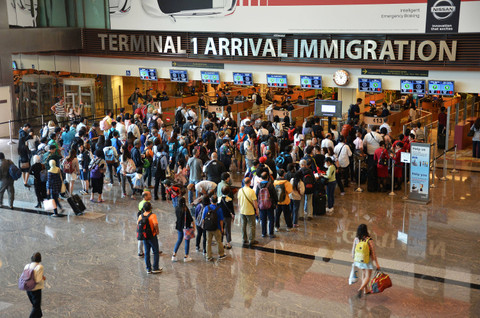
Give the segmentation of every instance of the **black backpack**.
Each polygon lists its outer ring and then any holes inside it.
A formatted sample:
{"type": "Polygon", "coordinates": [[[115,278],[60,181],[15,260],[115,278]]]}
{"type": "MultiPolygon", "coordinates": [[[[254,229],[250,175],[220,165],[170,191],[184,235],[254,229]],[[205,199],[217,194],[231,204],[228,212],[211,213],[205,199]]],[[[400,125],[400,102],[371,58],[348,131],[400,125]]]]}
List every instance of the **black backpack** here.
{"type": "Polygon", "coordinates": [[[262,96],[261,98],[260,94],[256,94],[256,104],[258,105],[262,105],[263,103],[262,96]]]}
{"type": "Polygon", "coordinates": [[[132,94],[128,99],[128,103],[129,105],[133,105],[133,95],[135,94],[132,94]]]}
{"type": "Polygon", "coordinates": [[[181,110],[182,109],[178,109],[175,113],[175,124],[178,126],[180,126],[184,124],[185,122],[185,118],[181,110]]]}
{"type": "Polygon", "coordinates": [[[211,209],[209,205],[207,208],[208,210],[203,221],[203,226],[201,227],[205,230],[210,231],[214,231],[218,229],[217,213],[218,207],[218,206],[213,209],[211,209]]]}
{"type": "Polygon", "coordinates": [[[305,187],[305,194],[311,194],[314,192],[315,180],[312,174],[309,173],[309,174],[304,175],[303,180],[305,187]]]}
{"type": "Polygon", "coordinates": [[[151,214],[152,216],[152,212],[151,212],[146,216],[142,213],[141,219],[140,220],[137,225],[137,239],[140,240],[148,240],[153,238],[153,234],[149,223],[149,218],[151,214]]]}

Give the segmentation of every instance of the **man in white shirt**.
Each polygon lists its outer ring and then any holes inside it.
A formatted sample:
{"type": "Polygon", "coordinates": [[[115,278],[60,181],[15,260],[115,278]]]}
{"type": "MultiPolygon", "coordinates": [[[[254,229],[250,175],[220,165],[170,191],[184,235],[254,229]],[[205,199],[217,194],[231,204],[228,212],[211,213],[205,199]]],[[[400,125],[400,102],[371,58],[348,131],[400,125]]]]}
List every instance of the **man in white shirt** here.
{"type": "Polygon", "coordinates": [[[80,130],[84,127],[86,127],[86,123],[85,125],[86,119],[82,117],[80,122],[79,123],[76,128],[76,137],[78,137],[78,134],[80,130]]]}
{"type": "Polygon", "coordinates": [[[268,106],[265,110],[265,115],[267,116],[267,120],[271,122],[273,122],[273,111],[277,104],[277,101],[273,101],[273,103],[268,106]]]}
{"type": "Polygon", "coordinates": [[[123,122],[122,123],[122,118],[121,116],[117,116],[116,121],[116,126],[115,128],[119,133],[120,140],[124,143],[127,138],[127,131],[125,126],[123,122]]]}
{"type": "Polygon", "coordinates": [[[211,181],[205,180],[204,180],[195,184],[195,188],[196,192],[200,195],[200,194],[204,195],[208,194],[216,189],[217,185],[216,183],[211,181]]]}
{"type": "Polygon", "coordinates": [[[246,126],[247,121],[248,122],[251,122],[251,115],[247,115],[247,117],[242,120],[240,126],[246,126]]]}
{"type": "Polygon", "coordinates": [[[348,174],[350,161],[349,158],[352,154],[350,147],[345,143],[345,138],[341,135],[339,138],[339,142],[334,149],[334,153],[337,158],[338,164],[339,162],[339,167],[337,175],[337,182],[341,191],[341,195],[344,195],[345,191],[344,190],[344,186],[348,186],[348,174]]]}
{"type": "Polygon", "coordinates": [[[194,109],[196,107],[192,106],[185,114],[185,117],[188,121],[188,117],[191,117],[193,120],[193,124],[197,125],[196,124],[198,119],[198,117],[194,109]]]}
{"type": "Polygon", "coordinates": [[[390,125],[387,123],[388,119],[388,117],[386,117],[383,119],[384,123],[380,126],[379,130],[383,129],[381,128],[386,128],[388,133],[389,134],[390,134],[392,130],[391,129],[390,125]]]}
{"type": "Polygon", "coordinates": [[[321,144],[321,148],[330,148],[334,149],[334,144],[332,140],[332,136],[329,132],[326,136],[326,138],[322,140],[321,144]]]}
{"type": "Polygon", "coordinates": [[[377,133],[377,126],[374,126],[371,128],[371,132],[366,134],[363,140],[363,146],[364,150],[366,146],[367,150],[367,155],[373,159],[373,156],[375,152],[380,146],[379,144],[382,139],[381,135],[377,133]]]}

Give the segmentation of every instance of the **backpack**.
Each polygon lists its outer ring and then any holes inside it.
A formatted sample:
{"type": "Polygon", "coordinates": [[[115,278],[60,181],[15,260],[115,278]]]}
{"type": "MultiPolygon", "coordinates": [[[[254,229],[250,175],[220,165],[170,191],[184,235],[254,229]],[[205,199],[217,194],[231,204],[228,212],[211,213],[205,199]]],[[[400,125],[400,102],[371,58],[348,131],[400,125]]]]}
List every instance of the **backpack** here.
{"type": "Polygon", "coordinates": [[[241,147],[242,149],[242,145],[247,135],[245,134],[243,134],[243,137],[240,137],[240,134],[237,134],[237,148],[240,152],[240,153],[242,152],[241,147]]]}
{"type": "Polygon", "coordinates": [[[277,194],[278,200],[278,202],[282,202],[285,201],[286,197],[286,191],[284,183],[280,183],[275,186],[275,190],[277,194]]]}
{"type": "Polygon", "coordinates": [[[41,171],[40,172],[40,181],[42,182],[46,182],[48,178],[48,172],[46,168],[42,165],[43,166],[41,171]]]}
{"type": "Polygon", "coordinates": [[[74,172],[73,163],[72,165],[73,160],[64,159],[63,162],[63,167],[64,173],[68,173],[70,174],[74,172]]]}
{"type": "Polygon", "coordinates": [[[137,225],[137,240],[142,240],[142,241],[151,239],[154,237],[150,226],[149,219],[149,218],[152,214],[152,212],[151,212],[146,216],[142,213],[141,219],[139,221],[137,225]]]}
{"type": "Polygon", "coordinates": [[[128,99],[128,101],[127,101],[129,105],[133,105],[133,98],[134,92],[128,99]]]}
{"type": "Polygon", "coordinates": [[[262,188],[259,189],[258,202],[258,208],[264,210],[269,209],[272,207],[272,203],[270,193],[268,188],[270,184],[269,181],[266,186],[262,188]]]}
{"type": "Polygon", "coordinates": [[[353,118],[355,117],[355,113],[353,109],[354,105],[355,104],[351,104],[348,111],[348,116],[349,118],[353,118]]]}
{"type": "Polygon", "coordinates": [[[382,152],[379,158],[378,163],[380,165],[384,166],[388,166],[388,157],[387,159],[384,155],[385,151],[382,151],[382,152]]]}
{"type": "Polygon", "coordinates": [[[247,153],[245,143],[248,140],[246,140],[244,141],[240,144],[240,154],[242,155],[246,155],[246,151],[247,153]]]}
{"type": "Polygon", "coordinates": [[[203,224],[202,228],[205,230],[209,231],[213,231],[217,230],[218,226],[217,217],[217,213],[218,207],[215,207],[215,209],[211,209],[209,205],[207,208],[208,210],[203,220],[203,224]]]}
{"type": "Polygon", "coordinates": [[[11,178],[15,181],[19,179],[22,175],[22,171],[12,162],[9,167],[9,169],[8,171],[11,178]]]}
{"type": "Polygon", "coordinates": [[[292,163],[292,158],[290,154],[285,152],[282,152],[275,160],[275,164],[278,169],[282,169],[286,170],[288,164],[291,163],[292,163]]]}
{"type": "Polygon", "coordinates": [[[305,187],[305,194],[312,194],[314,191],[315,180],[312,174],[309,173],[309,174],[304,175],[303,180],[305,187]]]}
{"type": "Polygon", "coordinates": [[[260,94],[256,94],[256,104],[258,105],[262,105],[263,103],[263,102],[262,98],[260,94]]]}
{"type": "Polygon", "coordinates": [[[99,124],[100,128],[100,130],[104,131],[110,129],[111,127],[108,123],[106,119],[106,116],[105,118],[101,120],[99,124]]]}
{"type": "Polygon", "coordinates": [[[358,241],[360,242],[356,244],[355,249],[354,258],[354,262],[365,263],[365,264],[369,263],[370,259],[370,249],[368,243],[369,239],[368,239],[364,241],[358,241]]]}
{"type": "Polygon", "coordinates": [[[178,163],[181,159],[185,160],[185,155],[186,155],[185,153],[189,154],[188,153],[187,149],[183,146],[180,146],[180,149],[179,147],[176,155],[176,162],[178,163]]]}
{"type": "Polygon", "coordinates": [[[216,140],[215,133],[214,133],[210,131],[209,133],[208,131],[207,138],[207,146],[208,144],[207,148],[211,148],[215,147],[216,140]]]}
{"type": "Polygon", "coordinates": [[[113,148],[108,148],[105,153],[105,159],[108,165],[109,164],[114,164],[116,160],[115,159],[113,148]]]}
{"type": "Polygon", "coordinates": [[[92,168],[90,172],[90,178],[94,178],[98,179],[102,177],[103,169],[100,168],[100,161],[97,161],[92,167],[92,168]]]}
{"type": "Polygon", "coordinates": [[[175,123],[177,126],[182,125],[185,123],[185,118],[181,110],[182,109],[178,109],[175,113],[175,123]]]}
{"type": "Polygon", "coordinates": [[[36,285],[34,269],[36,268],[36,266],[32,269],[33,268],[28,268],[24,270],[19,279],[18,283],[18,287],[20,290],[27,291],[31,291],[34,289],[36,285]]]}
{"type": "Polygon", "coordinates": [[[201,204],[199,204],[200,211],[199,212],[196,217],[195,222],[195,223],[198,227],[202,227],[202,222],[203,212],[204,206],[201,204]]]}

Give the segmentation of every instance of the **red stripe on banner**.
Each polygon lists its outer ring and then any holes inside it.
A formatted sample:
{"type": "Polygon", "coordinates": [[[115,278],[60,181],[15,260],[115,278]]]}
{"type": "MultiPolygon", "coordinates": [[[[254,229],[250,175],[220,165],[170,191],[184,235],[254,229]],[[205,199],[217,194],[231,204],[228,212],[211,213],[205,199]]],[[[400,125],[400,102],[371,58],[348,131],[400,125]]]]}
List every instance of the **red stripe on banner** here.
{"type": "Polygon", "coordinates": [[[267,0],[260,0],[260,6],[266,6],[267,4],[267,0]]]}
{"type": "Polygon", "coordinates": [[[243,6],[249,6],[249,0],[243,0],[243,6]]]}
{"type": "Polygon", "coordinates": [[[258,6],[258,0],[251,0],[251,6],[258,6]]]}
{"type": "Polygon", "coordinates": [[[402,4],[411,3],[426,4],[428,0],[268,0],[268,6],[299,6],[334,5],[369,5],[392,4],[402,4]]]}

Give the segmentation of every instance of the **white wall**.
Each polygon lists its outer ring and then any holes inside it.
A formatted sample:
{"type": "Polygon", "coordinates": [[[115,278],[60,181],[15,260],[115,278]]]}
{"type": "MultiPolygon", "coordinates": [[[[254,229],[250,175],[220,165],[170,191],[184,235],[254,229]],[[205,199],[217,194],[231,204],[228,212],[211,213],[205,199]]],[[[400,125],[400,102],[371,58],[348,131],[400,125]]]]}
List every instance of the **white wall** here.
{"type": "MultiPolygon", "coordinates": [[[[6,103],[1,103],[0,106],[0,113],[2,114],[1,119],[0,121],[3,122],[12,119],[12,112],[13,106],[12,108],[11,91],[10,86],[1,86],[0,89],[0,100],[6,100],[6,103]]],[[[9,135],[9,125],[7,124],[3,124],[1,125],[0,126],[0,137],[8,137],[9,135]]]]}

